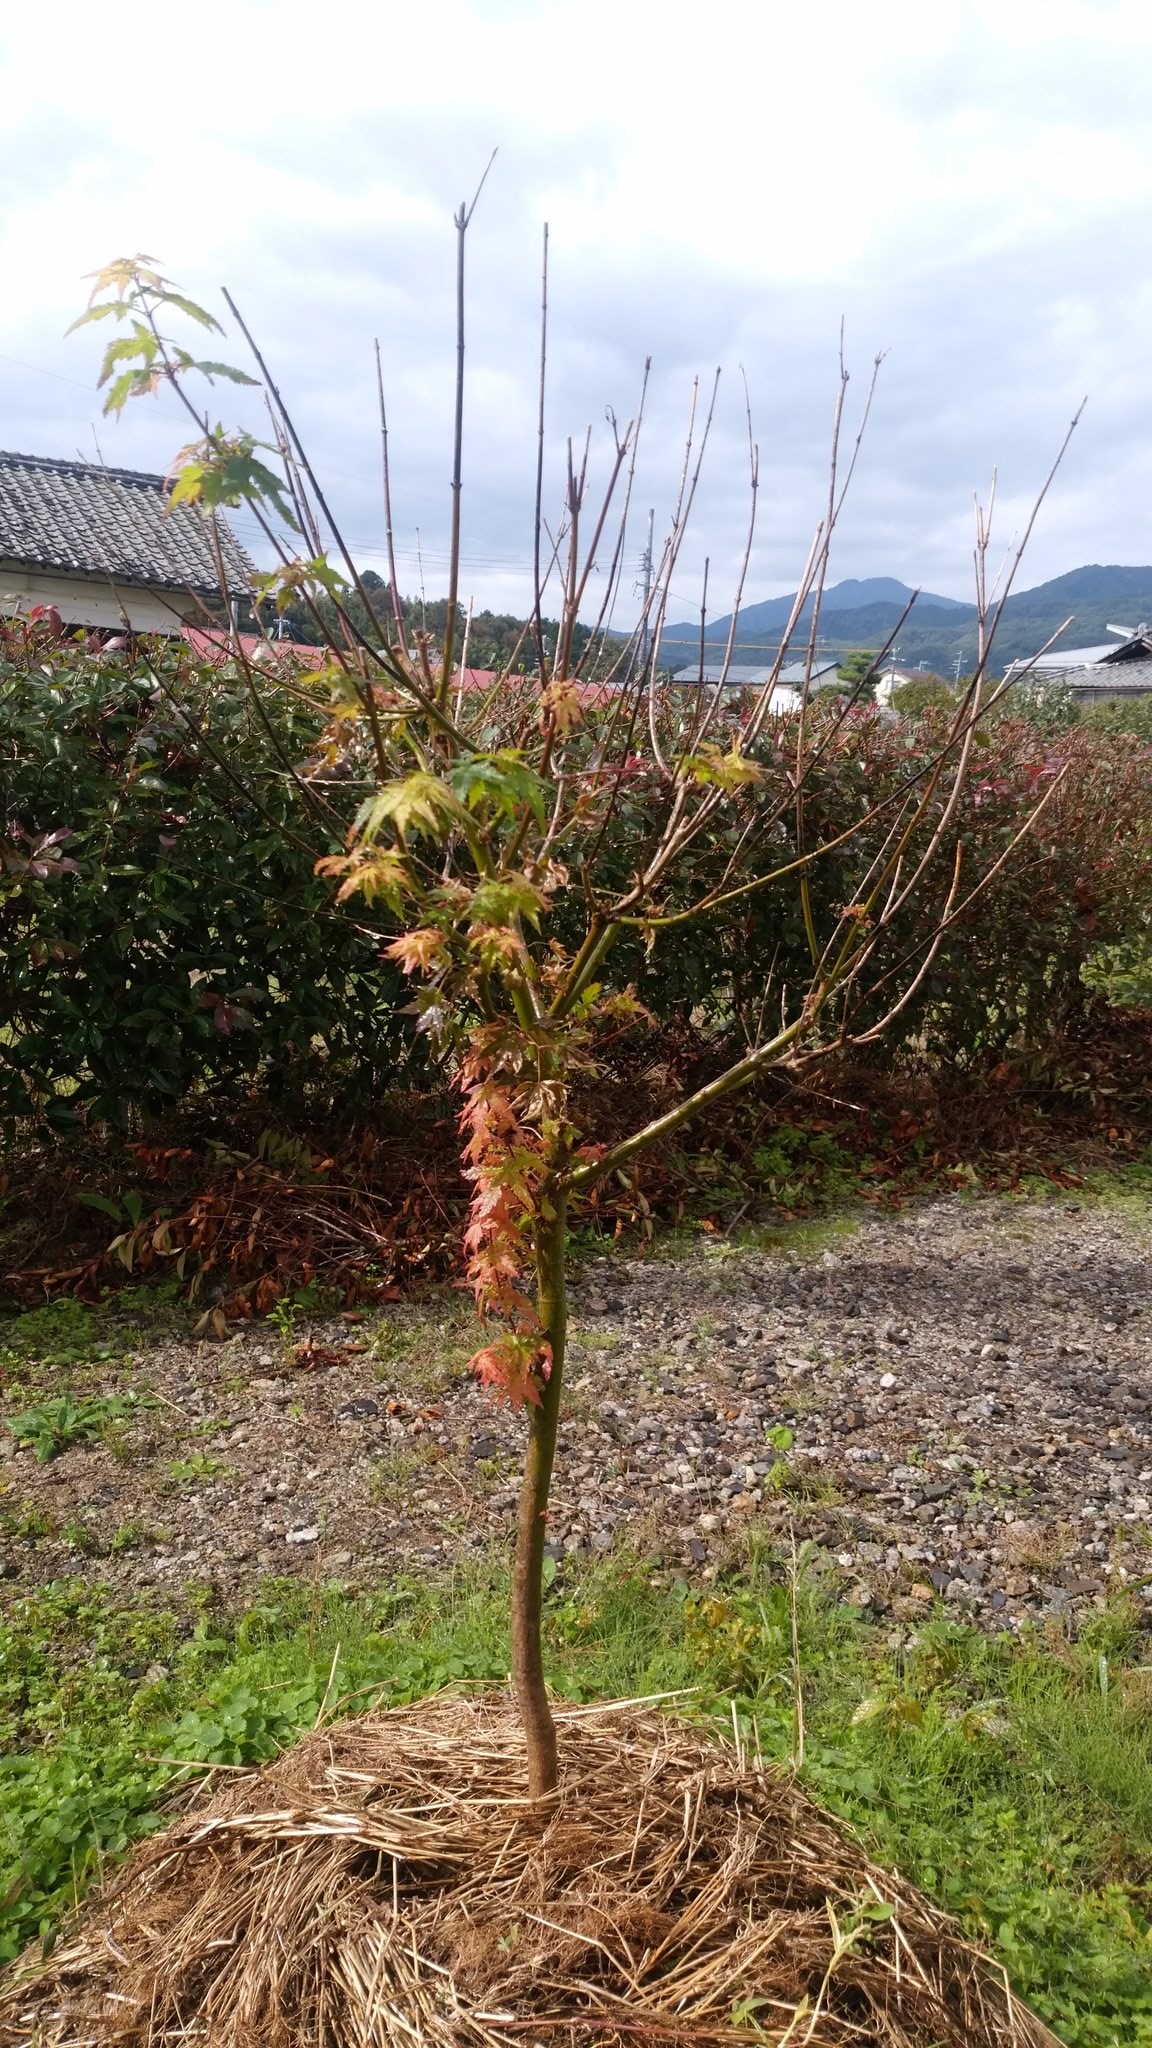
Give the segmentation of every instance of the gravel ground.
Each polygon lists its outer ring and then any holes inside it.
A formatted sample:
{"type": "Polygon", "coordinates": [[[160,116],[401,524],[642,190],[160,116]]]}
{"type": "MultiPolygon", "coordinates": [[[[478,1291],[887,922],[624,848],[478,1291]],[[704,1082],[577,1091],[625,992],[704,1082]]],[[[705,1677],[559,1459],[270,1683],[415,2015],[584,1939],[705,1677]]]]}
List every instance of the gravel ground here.
{"type": "MultiPolygon", "coordinates": [[[[847,1599],[876,1613],[912,1618],[938,1597],[993,1628],[1045,1614],[1083,1613],[1128,1582],[1151,1618],[1152,1466],[1152,1205],[951,1197],[904,1212],[789,1234],[758,1250],[705,1242],[671,1256],[591,1261],[575,1285],[567,1418],[549,1532],[555,1556],[632,1545],[707,1579],[751,1527],[793,1528],[836,1559],[847,1599]]],[[[474,1547],[509,1541],[521,1424],[491,1404],[462,1370],[473,1340],[459,1295],[426,1307],[401,1306],[361,1321],[341,1318],[285,1334],[250,1325],[222,1344],[165,1336],[84,1374],[83,1393],[151,1388],[156,1402],[114,1442],[70,1447],[42,1466],[0,1430],[0,1565],[6,1590],[75,1573],[128,1590],[207,1581],[239,1600],[267,1573],[301,1572],[350,1581],[444,1567],[474,1547]]],[[[59,1369],[2,1409],[6,1416],[63,1387],[59,1369]]]]}

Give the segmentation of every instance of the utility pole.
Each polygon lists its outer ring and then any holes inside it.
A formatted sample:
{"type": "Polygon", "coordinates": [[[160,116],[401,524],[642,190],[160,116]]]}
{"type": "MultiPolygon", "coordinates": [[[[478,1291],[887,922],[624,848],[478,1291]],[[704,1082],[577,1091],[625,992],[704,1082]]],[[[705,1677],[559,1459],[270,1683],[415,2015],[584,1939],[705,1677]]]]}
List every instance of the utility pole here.
{"type": "Polygon", "coordinates": [[[649,510],[647,546],[641,560],[641,570],[643,601],[640,652],[640,667],[642,675],[647,666],[650,639],[649,624],[649,606],[651,598],[653,575],[654,507],[649,510]]]}

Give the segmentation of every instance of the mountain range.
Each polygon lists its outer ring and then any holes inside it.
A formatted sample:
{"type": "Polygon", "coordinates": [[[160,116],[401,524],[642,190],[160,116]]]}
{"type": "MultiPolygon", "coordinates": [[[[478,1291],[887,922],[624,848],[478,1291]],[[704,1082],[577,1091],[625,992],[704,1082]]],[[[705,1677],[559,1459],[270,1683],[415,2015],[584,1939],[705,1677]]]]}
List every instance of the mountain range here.
{"type": "MultiPolygon", "coordinates": [[[[1071,615],[1071,622],[1056,646],[1083,647],[1107,642],[1109,624],[1136,626],[1152,618],[1152,566],[1086,565],[1008,598],[994,644],[993,673],[999,673],[1008,662],[1036,654],[1071,615]]],[[[877,577],[842,581],[826,590],[821,608],[820,649],[839,654],[862,648],[880,649],[896,629],[914,591],[895,578],[877,577]]],[[[976,605],[922,590],[897,635],[895,657],[902,666],[924,666],[945,675],[970,671],[976,659],[976,605]]],[[[761,664],[773,660],[794,602],[794,594],[740,608],[733,660],[761,664]]],[[[700,624],[682,621],[666,626],[661,641],[661,666],[675,670],[699,659],[700,624]]],[[[727,644],[731,615],[707,623],[704,637],[710,661],[727,644]]],[[[798,629],[790,643],[797,655],[803,652],[804,632],[798,629]]],[[[809,601],[801,618],[806,626],[812,614],[809,601]]]]}

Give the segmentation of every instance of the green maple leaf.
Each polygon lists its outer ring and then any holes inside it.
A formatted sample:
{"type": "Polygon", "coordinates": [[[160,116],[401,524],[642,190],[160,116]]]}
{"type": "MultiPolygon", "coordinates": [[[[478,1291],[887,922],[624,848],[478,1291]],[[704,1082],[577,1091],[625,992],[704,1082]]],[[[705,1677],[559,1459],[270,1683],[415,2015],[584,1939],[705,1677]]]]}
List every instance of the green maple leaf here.
{"type": "Polygon", "coordinates": [[[545,903],[542,895],[523,874],[512,873],[482,882],[473,893],[469,909],[470,920],[474,923],[505,926],[511,925],[520,917],[525,917],[535,928],[539,929],[539,914],[545,903]]]}
{"type": "Polygon", "coordinates": [[[451,823],[464,821],[466,814],[458,798],[448,785],[432,774],[422,771],[385,786],[366,801],[357,814],[355,828],[363,842],[370,843],[387,824],[402,838],[410,832],[439,838],[451,823]]]}
{"type": "Polygon", "coordinates": [[[529,806],[539,825],[544,826],[546,786],[514,751],[506,750],[490,755],[476,754],[458,763],[449,771],[449,781],[456,794],[470,810],[476,810],[482,803],[489,803],[498,815],[512,819],[523,805],[529,806]]]}

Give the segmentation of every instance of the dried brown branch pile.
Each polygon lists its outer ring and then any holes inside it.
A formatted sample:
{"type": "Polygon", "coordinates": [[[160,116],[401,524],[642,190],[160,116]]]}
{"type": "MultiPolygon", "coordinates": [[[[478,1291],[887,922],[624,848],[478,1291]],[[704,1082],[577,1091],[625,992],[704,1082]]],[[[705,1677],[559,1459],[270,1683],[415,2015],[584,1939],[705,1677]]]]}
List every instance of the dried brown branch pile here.
{"type": "Polygon", "coordinates": [[[1054,2038],[1019,2005],[950,1921],[903,1881],[876,1868],[792,1786],[745,1764],[681,1722],[626,1706],[560,1715],[562,1785],[552,1817],[535,1822],[524,1801],[523,1737],[507,1701],[442,1699],[318,1731],[268,1769],[236,1776],[136,1851],[122,1876],[86,1907],[77,1930],[44,1965],[26,1957],[0,1996],[0,2041],[57,2048],[204,2042],[222,2048],[509,2048],[509,2044],[759,2043],[764,2048],[1041,2048],[1054,2038]]]}

